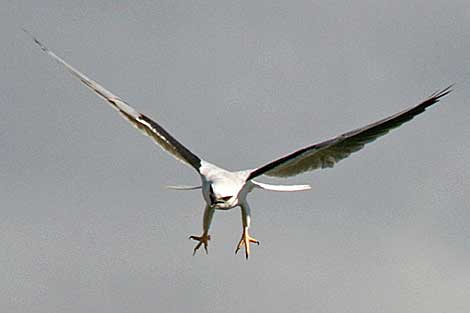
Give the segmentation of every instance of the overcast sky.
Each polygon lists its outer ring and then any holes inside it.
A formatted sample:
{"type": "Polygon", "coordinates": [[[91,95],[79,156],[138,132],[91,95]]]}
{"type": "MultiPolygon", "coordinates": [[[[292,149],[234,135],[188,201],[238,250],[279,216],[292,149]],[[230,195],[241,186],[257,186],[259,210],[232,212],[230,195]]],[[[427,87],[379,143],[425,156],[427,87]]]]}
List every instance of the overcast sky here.
{"type": "Polygon", "coordinates": [[[467,313],[470,307],[470,109],[470,7],[468,0],[456,1],[146,1],[120,2],[82,1],[3,1],[0,16],[0,103],[2,115],[0,124],[0,305],[3,312],[230,312],[386,312],[467,313]],[[56,53],[160,123],[200,157],[229,169],[253,168],[303,146],[327,139],[418,103],[433,92],[456,82],[455,91],[416,119],[366,147],[331,169],[312,172],[286,180],[263,179],[268,182],[312,184],[313,190],[301,193],[254,192],[249,198],[252,209],[252,235],[262,242],[253,248],[249,261],[233,252],[242,232],[239,209],[215,213],[208,254],[191,255],[195,243],[186,238],[200,234],[204,202],[199,191],[179,192],[163,189],[168,184],[199,184],[199,176],[190,168],[180,164],[127,124],[119,115],[47,56],[20,29],[28,28],[56,53]]]}

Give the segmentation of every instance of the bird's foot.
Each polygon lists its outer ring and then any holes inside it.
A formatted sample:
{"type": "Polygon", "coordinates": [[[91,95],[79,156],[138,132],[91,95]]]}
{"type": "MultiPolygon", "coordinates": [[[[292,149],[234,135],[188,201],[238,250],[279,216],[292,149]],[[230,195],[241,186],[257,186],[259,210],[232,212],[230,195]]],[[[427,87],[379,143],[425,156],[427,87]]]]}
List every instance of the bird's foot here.
{"type": "Polygon", "coordinates": [[[250,243],[255,243],[259,245],[260,244],[259,241],[249,235],[247,229],[244,229],[242,236],[235,251],[235,255],[244,245],[245,249],[245,255],[246,259],[248,259],[250,252],[250,243]]]}
{"type": "Polygon", "coordinates": [[[211,238],[207,233],[203,233],[202,236],[190,236],[189,238],[193,240],[198,241],[198,243],[195,247],[193,251],[193,256],[194,256],[197,250],[203,245],[204,245],[204,248],[207,255],[208,253],[208,248],[207,250],[208,242],[211,238]]]}

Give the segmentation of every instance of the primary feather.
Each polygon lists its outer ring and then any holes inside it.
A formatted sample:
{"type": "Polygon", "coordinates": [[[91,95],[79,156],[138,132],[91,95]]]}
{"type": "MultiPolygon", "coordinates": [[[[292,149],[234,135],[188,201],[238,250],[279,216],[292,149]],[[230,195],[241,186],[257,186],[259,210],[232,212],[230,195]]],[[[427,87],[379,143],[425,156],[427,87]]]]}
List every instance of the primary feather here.
{"type": "Polygon", "coordinates": [[[373,141],[425,111],[427,107],[437,103],[440,99],[452,91],[450,86],[441,91],[434,93],[427,99],[415,106],[383,119],[360,128],[347,132],[329,140],[303,148],[283,157],[256,169],[250,174],[248,180],[263,175],[278,177],[287,177],[297,175],[304,172],[322,168],[328,168],[332,167],[338,162],[353,153],[361,149],[368,143],[373,141]]]}

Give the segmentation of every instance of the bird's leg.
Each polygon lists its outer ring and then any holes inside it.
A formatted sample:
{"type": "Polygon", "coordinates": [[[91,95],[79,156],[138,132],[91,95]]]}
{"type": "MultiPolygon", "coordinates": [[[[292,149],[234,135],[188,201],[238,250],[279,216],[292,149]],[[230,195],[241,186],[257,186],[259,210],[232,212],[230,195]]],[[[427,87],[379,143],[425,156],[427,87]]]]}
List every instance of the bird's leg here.
{"type": "Polygon", "coordinates": [[[203,223],[203,234],[200,236],[190,236],[189,238],[198,242],[193,251],[193,256],[194,256],[197,250],[203,245],[207,255],[208,251],[207,246],[208,246],[208,242],[211,238],[209,234],[208,234],[210,226],[214,212],[214,209],[206,205],[204,212],[203,223]]]}
{"type": "Polygon", "coordinates": [[[239,242],[235,251],[235,255],[244,245],[245,249],[245,255],[246,259],[248,259],[250,252],[250,243],[255,243],[259,245],[259,241],[254,238],[250,236],[248,231],[250,224],[250,209],[247,203],[246,203],[242,205],[241,206],[241,213],[242,217],[243,231],[242,236],[239,242]]]}
{"type": "Polygon", "coordinates": [[[197,245],[195,247],[193,251],[193,256],[194,256],[196,252],[201,246],[202,245],[204,245],[204,248],[206,252],[207,255],[208,253],[208,248],[207,250],[208,242],[210,239],[210,235],[207,235],[209,234],[205,232],[201,235],[203,236],[190,236],[189,238],[196,241],[199,241],[197,245]]]}
{"type": "Polygon", "coordinates": [[[245,255],[246,259],[248,259],[250,252],[250,243],[255,243],[259,245],[259,241],[249,235],[248,231],[248,227],[244,227],[243,231],[242,236],[239,242],[235,252],[236,254],[244,245],[245,249],[245,255]]]}

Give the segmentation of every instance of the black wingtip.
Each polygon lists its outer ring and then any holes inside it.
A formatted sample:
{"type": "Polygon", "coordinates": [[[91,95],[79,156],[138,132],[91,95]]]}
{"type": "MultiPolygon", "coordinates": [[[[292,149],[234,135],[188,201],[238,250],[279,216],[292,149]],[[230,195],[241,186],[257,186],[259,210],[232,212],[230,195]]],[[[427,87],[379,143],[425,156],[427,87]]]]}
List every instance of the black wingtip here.
{"type": "Polygon", "coordinates": [[[44,52],[48,52],[49,50],[46,46],[37,39],[30,31],[23,27],[21,29],[28,35],[32,38],[32,39],[44,52]]]}
{"type": "Polygon", "coordinates": [[[453,86],[454,88],[455,84],[452,84],[450,85],[444,89],[439,91],[437,91],[432,94],[431,94],[430,98],[436,100],[434,101],[438,101],[441,98],[447,95],[451,92],[453,91],[453,86]]]}

